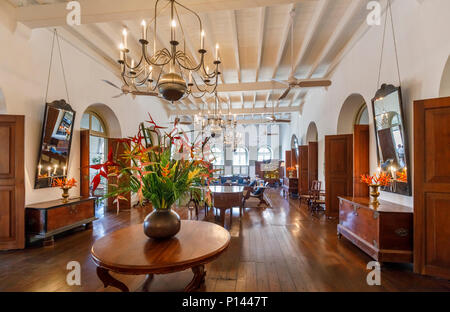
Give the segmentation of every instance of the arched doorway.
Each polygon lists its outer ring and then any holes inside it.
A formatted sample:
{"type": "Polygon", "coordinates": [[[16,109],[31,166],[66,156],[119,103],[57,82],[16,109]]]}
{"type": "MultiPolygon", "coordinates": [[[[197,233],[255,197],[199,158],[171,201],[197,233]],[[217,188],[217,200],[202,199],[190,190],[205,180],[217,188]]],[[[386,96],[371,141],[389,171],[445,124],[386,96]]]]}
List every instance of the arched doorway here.
{"type": "MultiPolygon", "coordinates": [[[[82,117],[80,128],[81,130],[88,131],[89,135],[89,166],[103,163],[106,161],[108,146],[108,127],[101,115],[91,110],[86,110],[82,117]]],[[[92,195],[97,196],[102,196],[107,194],[107,180],[102,177],[99,186],[92,195]]],[[[98,170],[89,168],[89,181],[92,181],[98,170]]],[[[91,187],[89,191],[92,191],[91,187]]]]}
{"type": "Polygon", "coordinates": [[[353,133],[353,128],[355,124],[368,124],[369,122],[368,111],[366,103],[362,95],[358,94],[352,94],[345,100],[340,112],[337,125],[337,134],[349,134],[353,133]]]}
{"type": "MultiPolygon", "coordinates": [[[[102,177],[99,185],[94,194],[92,194],[92,187],[90,182],[97,173],[98,170],[90,169],[89,166],[105,162],[109,148],[108,144],[111,138],[122,138],[120,123],[114,112],[104,104],[98,103],[90,106],[85,110],[81,118],[80,127],[80,132],[81,174],[80,193],[83,197],[92,195],[101,197],[108,192],[108,181],[102,177]]],[[[101,205],[97,208],[103,208],[105,205],[101,205]]],[[[99,210],[98,213],[103,214],[99,210]]]]}
{"type": "Polygon", "coordinates": [[[441,81],[439,96],[442,97],[446,97],[450,96],[450,55],[449,57],[444,68],[444,69],[441,81]]]}
{"type": "Polygon", "coordinates": [[[306,143],[313,142],[317,142],[318,140],[318,132],[317,127],[315,123],[316,122],[311,122],[308,127],[306,137],[306,143]]]}
{"type": "Polygon", "coordinates": [[[5,98],[4,97],[1,88],[0,90],[0,114],[5,114],[7,113],[6,106],[5,98]]]}

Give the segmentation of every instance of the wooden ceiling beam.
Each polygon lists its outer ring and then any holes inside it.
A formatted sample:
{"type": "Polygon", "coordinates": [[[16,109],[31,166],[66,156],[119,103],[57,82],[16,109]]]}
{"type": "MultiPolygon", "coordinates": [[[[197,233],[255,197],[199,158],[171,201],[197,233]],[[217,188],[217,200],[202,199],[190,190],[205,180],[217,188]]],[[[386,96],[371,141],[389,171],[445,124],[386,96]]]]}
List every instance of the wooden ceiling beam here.
{"type": "Polygon", "coordinates": [[[290,32],[291,26],[295,17],[295,3],[293,3],[288,6],[288,12],[287,16],[289,16],[290,17],[286,19],[286,22],[281,33],[281,39],[276,58],[273,69],[272,76],[273,80],[276,76],[286,45],[287,40],[290,32]],[[293,12],[293,17],[290,16],[291,12],[293,12]]]}
{"type": "Polygon", "coordinates": [[[294,77],[296,71],[298,67],[301,63],[304,57],[310,46],[311,41],[326,10],[328,2],[328,0],[319,0],[319,1],[314,12],[314,14],[309,25],[301,46],[299,53],[298,53],[290,73],[288,77],[294,77]]]}
{"type": "Polygon", "coordinates": [[[261,7],[259,10],[259,21],[257,43],[258,46],[257,51],[257,63],[255,77],[255,78],[256,83],[259,79],[259,74],[262,58],[262,57],[264,42],[265,21],[266,9],[265,7],[261,7]]]}
{"type": "Polygon", "coordinates": [[[337,41],[342,34],[345,28],[361,7],[361,2],[358,0],[353,0],[346,10],[343,17],[339,19],[339,22],[335,28],[332,34],[328,40],[325,46],[321,51],[319,55],[316,59],[308,74],[307,73],[307,78],[310,78],[314,74],[318,67],[330,51],[333,46],[337,43],[337,41]]]}
{"type": "Polygon", "coordinates": [[[239,51],[238,31],[237,26],[236,18],[236,14],[234,10],[230,10],[232,11],[229,11],[229,18],[231,26],[231,30],[233,49],[233,53],[235,57],[236,69],[239,84],[241,81],[241,69],[239,51]]]}

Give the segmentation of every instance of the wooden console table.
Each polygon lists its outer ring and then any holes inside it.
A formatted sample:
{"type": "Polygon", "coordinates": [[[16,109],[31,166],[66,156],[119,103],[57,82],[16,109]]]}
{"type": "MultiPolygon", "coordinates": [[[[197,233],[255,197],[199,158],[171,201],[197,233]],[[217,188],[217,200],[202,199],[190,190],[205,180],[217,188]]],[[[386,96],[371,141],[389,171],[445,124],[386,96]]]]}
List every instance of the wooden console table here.
{"type": "Polygon", "coordinates": [[[374,259],[380,262],[402,262],[409,263],[413,261],[413,208],[400,205],[385,201],[380,201],[380,205],[375,209],[369,202],[369,198],[365,198],[339,197],[339,222],[337,229],[339,237],[344,236],[354,244],[374,259]]]}
{"type": "Polygon", "coordinates": [[[25,212],[26,218],[26,230],[28,242],[32,243],[39,240],[44,240],[44,246],[52,245],[54,242],[54,235],[61,233],[79,226],[84,225],[89,228],[95,219],[95,197],[80,197],[70,199],[66,204],[61,200],[56,200],[33,204],[28,205],[25,212]]]}
{"type": "Polygon", "coordinates": [[[228,231],[219,225],[207,222],[187,220],[182,220],[180,231],[176,236],[166,240],[156,240],[148,238],[144,233],[143,224],[137,224],[118,230],[99,239],[94,244],[91,251],[92,257],[97,267],[97,274],[105,287],[112,286],[126,292],[130,290],[125,284],[114,278],[108,273],[110,271],[122,274],[135,275],[149,275],[143,289],[146,289],[154,274],[164,274],[182,271],[188,269],[192,269],[194,276],[191,282],[185,287],[184,291],[192,291],[198,288],[205,280],[206,272],[204,268],[205,264],[215,259],[227,249],[231,237],[228,231]]]}

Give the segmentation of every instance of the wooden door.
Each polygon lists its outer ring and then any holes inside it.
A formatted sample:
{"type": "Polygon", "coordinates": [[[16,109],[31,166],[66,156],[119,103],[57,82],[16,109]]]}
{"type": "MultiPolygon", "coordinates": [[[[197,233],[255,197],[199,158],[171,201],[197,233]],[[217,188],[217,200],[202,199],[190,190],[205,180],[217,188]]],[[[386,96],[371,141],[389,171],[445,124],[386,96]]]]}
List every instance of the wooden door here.
{"type": "Polygon", "coordinates": [[[328,217],[334,217],[338,215],[339,209],[339,203],[338,196],[352,196],[353,192],[353,135],[343,135],[325,136],[325,178],[326,200],[326,213],[328,217]]]}
{"type": "Polygon", "coordinates": [[[418,101],[414,101],[414,269],[416,273],[430,275],[450,279],[450,97],[418,101]]]}
{"type": "Polygon", "coordinates": [[[2,149],[0,156],[0,250],[23,249],[25,245],[24,210],[25,204],[24,171],[24,116],[0,115],[0,145],[2,149]]]}
{"type": "Polygon", "coordinates": [[[298,158],[299,172],[298,191],[300,195],[307,194],[308,194],[309,189],[308,178],[308,146],[299,146],[299,160],[298,158]]]}
{"type": "Polygon", "coordinates": [[[361,182],[361,175],[370,174],[369,159],[369,125],[354,125],[353,144],[353,197],[369,197],[369,189],[367,185],[361,182]]]}
{"type": "Polygon", "coordinates": [[[90,177],[89,173],[90,157],[90,137],[89,130],[81,130],[80,133],[80,196],[90,196],[90,177]]]}
{"type": "MultiPolygon", "coordinates": [[[[130,166],[131,162],[130,160],[126,160],[120,156],[124,154],[125,150],[123,139],[109,138],[108,141],[108,149],[112,149],[113,153],[113,158],[115,162],[123,162],[129,166],[130,166]]],[[[126,210],[131,208],[131,192],[126,193],[128,194],[123,195],[127,200],[119,200],[119,206],[121,210],[126,210]]],[[[117,211],[117,204],[113,203],[116,198],[110,197],[107,202],[107,211],[117,211]]],[[[129,182],[122,177],[118,182],[117,178],[111,177],[108,180],[108,184],[113,184],[118,185],[129,182]]],[[[110,191],[112,186],[108,185],[108,191],[110,191]]]]}
{"type": "Polygon", "coordinates": [[[311,187],[312,183],[312,181],[317,180],[318,180],[318,142],[309,142],[308,147],[308,184],[309,188],[311,187]]]}

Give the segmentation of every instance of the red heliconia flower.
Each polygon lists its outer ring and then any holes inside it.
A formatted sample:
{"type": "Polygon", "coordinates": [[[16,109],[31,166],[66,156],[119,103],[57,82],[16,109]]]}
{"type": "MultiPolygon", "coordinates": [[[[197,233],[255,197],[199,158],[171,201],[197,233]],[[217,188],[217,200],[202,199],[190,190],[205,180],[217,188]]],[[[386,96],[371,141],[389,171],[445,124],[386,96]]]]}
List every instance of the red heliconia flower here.
{"type": "Polygon", "coordinates": [[[153,125],[155,129],[165,129],[168,127],[162,127],[157,125],[153,119],[150,113],[148,113],[150,120],[148,121],[147,122],[153,125]]]}
{"type": "Polygon", "coordinates": [[[105,163],[101,164],[91,165],[90,168],[97,170],[99,170],[98,174],[93,178],[92,182],[93,188],[93,192],[96,190],[101,180],[101,176],[102,176],[107,179],[108,179],[109,167],[119,167],[119,164],[115,163],[113,159],[113,152],[111,147],[108,154],[108,156],[107,160],[105,163]]]}

